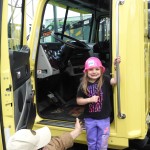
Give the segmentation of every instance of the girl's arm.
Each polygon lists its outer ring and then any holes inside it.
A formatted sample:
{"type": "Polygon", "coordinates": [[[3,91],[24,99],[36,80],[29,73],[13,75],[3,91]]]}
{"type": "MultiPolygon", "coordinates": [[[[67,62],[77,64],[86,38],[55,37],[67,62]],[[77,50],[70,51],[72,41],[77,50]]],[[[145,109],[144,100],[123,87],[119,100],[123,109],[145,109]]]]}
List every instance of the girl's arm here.
{"type": "Polygon", "coordinates": [[[115,73],[114,71],[114,76],[115,77],[111,78],[110,83],[111,85],[115,85],[117,83],[116,72],[116,67],[117,63],[120,63],[121,61],[121,59],[119,55],[116,59],[115,57],[114,63],[114,67],[115,73]]]}
{"type": "Polygon", "coordinates": [[[96,95],[93,96],[89,98],[87,98],[77,97],[77,104],[80,105],[85,105],[89,103],[96,102],[98,101],[99,96],[94,96],[96,95]]]}
{"type": "Polygon", "coordinates": [[[111,77],[110,84],[112,85],[116,85],[117,84],[116,71],[115,69],[114,77],[112,79],[111,77]]]}

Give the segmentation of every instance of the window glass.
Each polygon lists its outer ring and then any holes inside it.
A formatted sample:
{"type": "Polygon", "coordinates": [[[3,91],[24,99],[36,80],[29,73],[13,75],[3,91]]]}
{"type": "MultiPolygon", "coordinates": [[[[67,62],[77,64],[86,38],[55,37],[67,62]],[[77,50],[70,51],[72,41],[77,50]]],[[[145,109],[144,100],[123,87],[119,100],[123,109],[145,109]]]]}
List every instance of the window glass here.
{"type": "Polygon", "coordinates": [[[26,27],[27,33],[27,40],[29,38],[31,30],[33,19],[35,12],[38,0],[26,0],[26,9],[27,7],[26,12],[26,25],[27,29],[26,27]]]}
{"type": "Polygon", "coordinates": [[[21,0],[9,0],[8,5],[8,41],[9,49],[14,50],[20,50],[21,46],[21,43],[22,39],[21,41],[22,35],[21,37],[22,29],[22,5],[23,1],[21,0]]]}
{"type": "Polygon", "coordinates": [[[65,16],[65,11],[67,11],[63,8],[57,7],[53,5],[49,4],[47,4],[45,11],[42,27],[42,30],[40,42],[42,43],[51,42],[55,42],[55,39],[51,36],[51,32],[55,31],[56,32],[61,32],[62,30],[63,25],[65,16]]]}
{"type": "Polygon", "coordinates": [[[110,38],[110,18],[107,17],[105,18],[100,19],[99,30],[99,41],[108,41],[110,38]]]}
{"type": "MultiPolygon", "coordinates": [[[[62,33],[64,22],[66,10],[65,8],[57,7],[50,4],[47,4],[44,16],[41,36],[40,42],[42,43],[51,42],[55,42],[56,40],[51,36],[51,32],[55,31],[56,32],[62,33]]],[[[91,19],[92,15],[90,14],[83,14],[79,13],[69,10],[68,13],[65,28],[64,34],[68,35],[76,39],[87,42],[89,40],[89,36],[91,24],[91,19]]],[[[63,38],[63,40],[67,41],[70,39],[66,38],[63,38]]]]}
{"type": "Polygon", "coordinates": [[[66,29],[65,34],[66,34],[72,37],[81,41],[88,42],[89,38],[91,23],[91,19],[92,15],[90,14],[84,14],[73,12],[74,11],[69,11],[68,14],[66,29]]]}
{"type": "Polygon", "coordinates": [[[150,1],[148,0],[148,38],[150,38],[150,1]]]}

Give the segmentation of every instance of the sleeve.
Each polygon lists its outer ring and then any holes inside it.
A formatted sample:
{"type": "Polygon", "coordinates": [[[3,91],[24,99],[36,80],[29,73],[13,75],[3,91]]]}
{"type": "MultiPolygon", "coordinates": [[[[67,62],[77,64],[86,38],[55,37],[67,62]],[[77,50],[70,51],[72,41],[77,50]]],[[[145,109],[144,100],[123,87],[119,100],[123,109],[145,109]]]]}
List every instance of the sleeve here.
{"type": "Polygon", "coordinates": [[[71,137],[70,133],[67,133],[67,132],[63,134],[62,135],[57,137],[53,137],[49,143],[47,143],[49,144],[45,146],[45,150],[47,148],[49,150],[65,150],[73,146],[73,142],[74,142],[72,137],[71,137]]]}
{"type": "Polygon", "coordinates": [[[106,83],[104,83],[110,85],[110,80],[111,80],[110,76],[106,75],[104,75],[104,79],[106,83]]]}
{"type": "Polygon", "coordinates": [[[81,97],[85,98],[86,96],[83,91],[81,87],[81,84],[78,88],[77,93],[77,97],[81,97]]]}

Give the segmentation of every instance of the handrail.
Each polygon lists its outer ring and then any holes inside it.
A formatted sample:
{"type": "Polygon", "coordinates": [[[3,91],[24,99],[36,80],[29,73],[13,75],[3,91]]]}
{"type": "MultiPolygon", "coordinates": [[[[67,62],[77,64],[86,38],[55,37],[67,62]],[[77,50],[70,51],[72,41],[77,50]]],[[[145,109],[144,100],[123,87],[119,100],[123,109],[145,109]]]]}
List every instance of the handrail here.
{"type": "MultiPolygon", "coordinates": [[[[126,115],[121,112],[121,107],[120,92],[120,70],[119,63],[117,63],[116,66],[116,71],[117,85],[117,99],[118,113],[118,118],[123,119],[127,118],[126,117],[126,115]]],[[[125,0],[117,0],[116,5],[116,57],[120,56],[119,55],[119,5],[123,5],[125,0]]]]}

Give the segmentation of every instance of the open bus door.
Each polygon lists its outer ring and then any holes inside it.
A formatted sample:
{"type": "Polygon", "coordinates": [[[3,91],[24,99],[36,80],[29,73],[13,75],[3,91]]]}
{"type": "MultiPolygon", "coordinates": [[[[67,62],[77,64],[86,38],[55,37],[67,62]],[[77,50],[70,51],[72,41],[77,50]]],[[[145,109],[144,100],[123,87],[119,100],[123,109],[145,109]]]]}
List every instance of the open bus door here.
{"type": "MultiPolygon", "coordinates": [[[[145,76],[149,72],[148,67],[150,63],[148,46],[149,42],[146,34],[144,34],[144,30],[146,31],[148,22],[142,22],[147,19],[147,13],[142,13],[148,11],[146,2],[135,0],[136,1],[112,0],[97,0],[93,1],[85,0],[76,0],[72,1],[68,0],[48,0],[50,1],[40,0],[37,5],[37,9],[35,15],[29,39],[29,44],[31,51],[31,70],[34,74],[32,80],[35,84],[36,97],[37,115],[34,128],[39,128],[46,124],[50,128],[53,135],[56,136],[60,134],[64,131],[70,131],[74,126],[75,117],[83,118],[83,108],[76,105],[76,92],[83,74],[84,64],[85,61],[88,57],[93,56],[99,57],[106,68],[106,75],[111,77],[115,72],[113,65],[114,58],[119,55],[121,56],[122,62],[117,69],[117,73],[119,74],[118,83],[113,89],[112,99],[113,105],[112,120],[110,128],[109,148],[121,149],[133,146],[133,148],[137,148],[144,147],[148,140],[148,126],[150,109],[148,104],[149,102],[149,76],[145,76]],[[54,34],[51,34],[51,30],[54,30],[54,34]],[[83,45],[78,41],[83,41],[83,45]],[[86,46],[90,47],[87,51],[86,46]],[[136,25],[133,24],[135,21],[136,25]]],[[[86,133],[84,129],[82,134],[74,142],[86,144],[86,133]]]]}
{"type": "Polygon", "coordinates": [[[6,143],[10,135],[16,131],[23,128],[32,128],[35,118],[36,112],[35,105],[33,102],[34,97],[34,93],[32,89],[31,80],[30,65],[29,60],[30,54],[30,50],[26,43],[27,43],[26,38],[26,27],[25,12],[26,6],[25,8],[26,0],[1,0],[0,3],[1,3],[0,16],[1,20],[0,29],[0,50],[1,58],[0,62],[1,66],[1,99],[0,103],[1,109],[0,107],[1,113],[1,124],[3,143],[3,149],[6,149],[5,142],[6,139],[6,143]]]}

